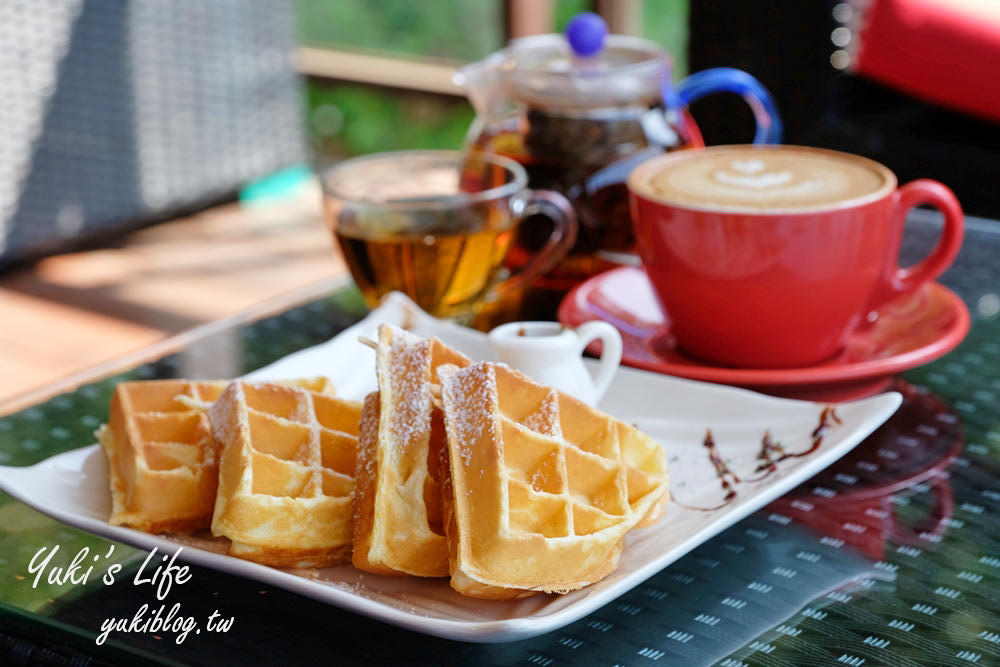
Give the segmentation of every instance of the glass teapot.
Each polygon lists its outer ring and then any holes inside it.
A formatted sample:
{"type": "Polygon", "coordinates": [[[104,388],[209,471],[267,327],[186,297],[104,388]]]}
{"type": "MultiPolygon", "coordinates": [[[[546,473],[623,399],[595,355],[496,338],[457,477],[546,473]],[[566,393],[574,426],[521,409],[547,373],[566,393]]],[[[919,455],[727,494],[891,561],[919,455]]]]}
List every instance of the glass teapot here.
{"type": "MultiPolygon", "coordinates": [[[[603,22],[594,14],[577,15],[567,28],[566,34],[537,35],[512,41],[508,47],[462,69],[456,76],[478,114],[467,136],[467,150],[493,153],[512,158],[526,167],[530,187],[557,190],[572,202],[580,224],[576,245],[559,266],[533,286],[535,306],[521,309],[535,315],[551,315],[566,291],[588,277],[631,259],[634,243],[625,181],[633,166],[663,152],[704,146],[698,127],[685,109],[690,102],[713,92],[741,93],[753,110],[757,125],[755,143],[780,143],[781,124],[771,96],[755,78],[740,70],[721,68],[700,71],[673,85],[671,81],[672,60],[655,42],[625,35],[607,35],[603,22]]],[[[550,235],[549,221],[541,217],[524,221],[506,263],[513,269],[528,262],[550,235]]]]}

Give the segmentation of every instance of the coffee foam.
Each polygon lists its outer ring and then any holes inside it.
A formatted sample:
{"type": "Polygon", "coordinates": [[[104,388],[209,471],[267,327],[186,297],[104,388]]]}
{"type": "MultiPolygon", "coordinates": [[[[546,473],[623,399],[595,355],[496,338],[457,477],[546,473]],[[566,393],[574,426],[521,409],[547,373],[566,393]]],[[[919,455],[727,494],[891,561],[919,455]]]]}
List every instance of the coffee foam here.
{"type": "Polygon", "coordinates": [[[639,167],[628,181],[632,189],[648,197],[677,205],[712,210],[750,210],[756,212],[836,207],[860,202],[890,187],[895,179],[887,169],[865,158],[831,151],[793,147],[746,147],[718,147],[674,154],[654,160],[639,167]]]}

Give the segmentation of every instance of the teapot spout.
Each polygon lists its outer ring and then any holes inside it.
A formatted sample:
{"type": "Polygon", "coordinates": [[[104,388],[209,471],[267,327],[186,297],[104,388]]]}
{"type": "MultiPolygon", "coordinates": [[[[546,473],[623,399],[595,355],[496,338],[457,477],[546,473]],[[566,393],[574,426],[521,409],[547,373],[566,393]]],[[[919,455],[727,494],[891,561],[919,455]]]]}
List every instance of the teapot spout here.
{"type": "Polygon", "coordinates": [[[507,55],[501,51],[493,54],[482,60],[465,66],[458,70],[453,77],[453,82],[464,89],[468,99],[478,115],[484,117],[491,116],[507,107],[510,103],[510,95],[501,73],[501,66],[507,55]]]}

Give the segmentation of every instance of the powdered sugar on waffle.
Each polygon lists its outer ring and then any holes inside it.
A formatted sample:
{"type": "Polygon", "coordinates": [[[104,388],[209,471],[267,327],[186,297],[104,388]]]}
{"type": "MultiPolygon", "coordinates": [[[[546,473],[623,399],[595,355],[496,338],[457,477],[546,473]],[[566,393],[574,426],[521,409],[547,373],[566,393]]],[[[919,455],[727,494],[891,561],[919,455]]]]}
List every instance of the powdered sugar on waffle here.
{"type": "Polygon", "coordinates": [[[543,399],[536,410],[523,418],[521,424],[534,432],[553,437],[561,437],[561,430],[559,422],[558,395],[553,389],[543,399]]]}
{"type": "MultiPolygon", "coordinates": [[[[462,370],[451,364],[442,365],[437,371],[442,383],[442,390],[447,404],[460,405],[464,403],[481,406],[487,406],[497,394],[496,380],[493,371],[484,363],[479,363],[462,370]]],[[[459,444],[459,453],[466,467],[471,466],[472,446],[487,435],[491,438],[495,437],[495,421],[491,419],[484,419],[482,411],[462,410],[449,410],[448,419],[453,431],[449,436],[457,437],[459,444]]]]}
{"type": "Polygon", "coordinates": [[[403,447],[417,436],[426,435],[431,409],[430,372],[431,341],[394,327],[391,331],[391,343],[387,351],[384,344],[380,345],[378,365],[380,390],[388,394],[388,403],[395,412],[389,420],[393,442],[403,447]]]}
{"type": "Polygon", "coordinates": [[[228,395],[235,394],[239,396],[242,392],[242,388],[238,381],[230,384],[221,397],[209,409],[208,414],[216,442],[221,443],[234,441],[237,434],[233,433],[230,424],[242,427],[242,420],[231,419],[230,414],[239,402],[228,395]],[[220,400],[225,397],[230,400],[220,400]]]}

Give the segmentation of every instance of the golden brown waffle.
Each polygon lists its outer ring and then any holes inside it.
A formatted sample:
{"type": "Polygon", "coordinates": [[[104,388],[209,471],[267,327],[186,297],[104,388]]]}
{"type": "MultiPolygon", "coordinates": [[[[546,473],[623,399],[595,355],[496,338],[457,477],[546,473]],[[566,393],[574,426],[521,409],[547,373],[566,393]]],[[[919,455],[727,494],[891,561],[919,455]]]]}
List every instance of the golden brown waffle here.
{"type": "Polygon", "coordinates": [[[128,526],[148,532],[188,532],[209,527],[214,506],[217,477],[216,452],[209,422],[201,410],[190,407],[182,398],[198,403],[214,401],[223,391],[227,382],[192,382],[181,380],[122,382],[116,388],[111,400],[109,422],[98,430],[98,438],[108,458],[112,500],[111,524],[128,526]]]}
{"type": "MultiPolygon", "coordinates": [[[[192,381],[177,379],[119,383],[112,397],[109,420],[96,434],[108,459],[112,503],[111,524],[124,525],[148,532],[174,532],[183,533],[209,528],[214,507],[217,482],[217,449],[205,411],[227,386],[229,381],[192,381]]],[[[280,381],[280,383],[303,387],[320,393],[333,394],[333,385],[326,377],[280,381]]]]}
{"type": "Polygon", "coordinates": [[[447,456],[450,475],[446,475],[443,498],[452,587],[466,596],[499,599],[521,597],[535,591],[564,592],[594,583],[615,568],[626,532],[656,515],[666,496],[668,482],[665,455],[660,445],[633,427],[600,412],[567,395],[538,384],[502,364],[483,362],[464,368],[442,367],[439,372],[447,435],[447,456]]]}
{"type": "Polygon", "coordinates": [[[379,391],[368,396],[362,414],[356,475],[353,564],[360,569],[381,574],[408,574],[420,576],[448,576],[447,547],[441,520],[441,492],[432,467],[439,460],[438,451],[444,444],[443,419],[432,398],[432,385],[438,383],[437,370],[442,364],[469,365],[469,359],[435,339],[423,339],[394,326],[381,325],[376,355],[376,369],[379,391]]]}
{"type": "Polygon", "coordinates": [[[212,523],[212,534],[231,539],[229,554],[275,567],[320,567],[347,561],[350,557],[352,535],[351,522],[357,437],[361,403],[338,399],[296,387],[236,381],[229,385],[208,413],[220,451],[218,491],[212,523]]]}
{"type": "MultiPolygon", "coordinates": [[[[336,396],[335,387],[330,379],[322,376],[307,378],[300,378],[288,380],[275,380],[257,381],[272,384],[302,388],[313,392],[331,396],[336,396]]],[[[178,396],[177,400],[192,408],[199,408],[203,410],[208,410],[216,398],[232,380],[212,381],[211,384],[220,386],[219,390],[211,400],[196,400],[192,397],[186,395],[178,396]]]]}

